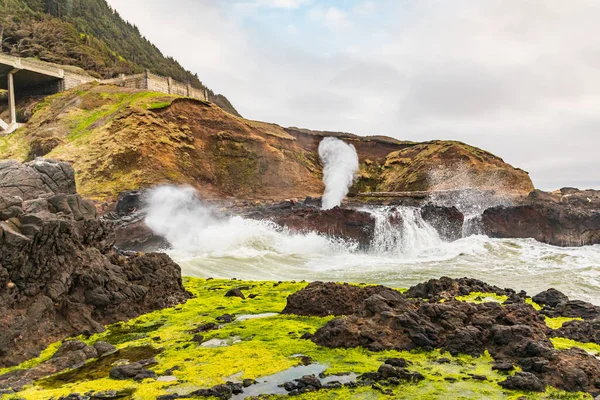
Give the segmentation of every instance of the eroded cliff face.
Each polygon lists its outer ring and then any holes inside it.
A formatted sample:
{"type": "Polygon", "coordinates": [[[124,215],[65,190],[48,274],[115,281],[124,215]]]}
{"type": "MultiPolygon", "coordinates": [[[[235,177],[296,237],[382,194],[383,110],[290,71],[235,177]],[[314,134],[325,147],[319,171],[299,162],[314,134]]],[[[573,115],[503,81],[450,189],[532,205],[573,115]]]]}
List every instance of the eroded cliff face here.
{"type": "Polygon", "coordinates": [[[135,317],[143,313],[177,304],[188,298],[187,292],[183,289],[180,268],[166,254],[122,254],[113,249],[115,237],[112,223],[98,218],[94,205],[76,193],[73,169],[66,163],[39,159],[27,164],[11,161],[0,162],[0,307],[2,314],[0,321],[0,368],[13,365],[38,355],[48,344],[72,335],[101,332],[106,324],[135,317]]]}
{"type": "Polygon", "coordinates": [[[565,188],[558,191],[550,193],[535,191],[520,202],[512,206],[499,206],[486,209],[481,218],[483,232],[491,237],[504,238],[533,238],[541,242],[547,243],[558,246],[579,246],[600,244],[600,191],[592,190],[581,191],[576,189],[565,188]]]}
{"type": "Polygon", "coordinates": [[[187,184],[196,187],[204,198],[279,199],[317,195],[323,192],[322,171],[317,151],[320,140],[326,136],[335,136],[356,146],[361,166],[361,172],[351,192],[456,189],[475,187],[488,188],[519,195],[528,193],[534,188],[526,172],[512,167],[490,153],[456,142],[440,142],[417,143],[376,136],[363,138],[349,133],[319,132],[296,128],[283,128],[275,124],[248,120],[227,113],[213,104],[156,93],[92,84],[47,98],[34,107],[31,101],[23,103],[29,121],[26,127],[7,137],[0,138],[0,159],[30,160],[40,156],[68,161],[75,167],[80,194],[99,200],[115,200],[119,192],[164,183],[187,184]]]}

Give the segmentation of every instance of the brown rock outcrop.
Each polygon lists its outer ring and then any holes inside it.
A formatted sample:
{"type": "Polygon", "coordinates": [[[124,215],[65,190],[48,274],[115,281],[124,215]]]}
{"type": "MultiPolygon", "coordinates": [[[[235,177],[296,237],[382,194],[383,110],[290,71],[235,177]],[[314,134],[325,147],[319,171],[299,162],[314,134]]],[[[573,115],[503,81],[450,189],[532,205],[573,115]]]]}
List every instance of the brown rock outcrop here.
{"type": "Polygon", "coordinates": [[[0,163],[0,308],[3,314],[0,320],[0,367],[10,366],[35,356],[48,344],[72,335],[102,331],[105,324],[128,319],[153,310],[174,305],[187,299],[188,295],[182,287],[180,268],[165,254],[124,254],[115,252],[113,246],[115,238],[112,222],[98,219],[93,204],[76,194],[73,170],[68,164],[40,159],[27,164],[10,161],[0,163]]]}
{"type": "MultiPolygon", "coordinates": [[[[600,393],[596,380],[600,374],[600,360],[580,349],[557,351],[549,340],[553,331],[545,325],[543,316],[530,305],[520,301],[507,302],[503,305],[491,302],[478,304],[457,301],[452,299],[443,302],[423,301],[419,299],[409,299],[399,292],[379,287],[368,297],[359,290],[349,290],[344,286],[335,289],[336,284],[317,282],[291,296],[287,307],[302,315],[322,315],[322,304],[333,304],[343,292],[342,300],[353,306],[344,309],[346,316],[332,320],[316,331],[312,339],[316,344],[331,347],[364,347],[374,351],[386,350],[441,349],[454,355],[463,354],[478,356],[487,351],[493,356],[499,368],[508,369],[517,364],[524,372],[501,383],[505,388],[542,391],[548,385],[567,391],[583,391],[595,395],[600,393]]],[[[441,285],[437,282],[408,290],[414,294],[425,292],[430,299],[445,295],[452,296],[451,292],[457,289],[461,294],[482,288],[502,290],[475,280],[465,279],[458,283],[441,285]]]]}
{"type": "Polygon", "coordinates": [[[521,204],[509,207],[500,206],[487,209],[482,215],[481,224],[484,233],[491,237],[502,238],[533,238],[541,242],[559,246],[579,246],[596,244],[600,243],[600,191],[579,191],[575,189],[564,189],[555,193],[534,192],[521,204]]]}

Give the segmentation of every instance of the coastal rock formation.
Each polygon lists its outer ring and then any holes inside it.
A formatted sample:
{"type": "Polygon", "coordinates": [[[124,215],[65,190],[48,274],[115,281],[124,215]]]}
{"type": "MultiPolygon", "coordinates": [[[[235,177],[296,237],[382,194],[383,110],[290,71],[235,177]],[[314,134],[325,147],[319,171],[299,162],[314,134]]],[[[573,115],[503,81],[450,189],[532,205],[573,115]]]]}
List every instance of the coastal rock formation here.
{"type": "Polygon", "coordinates": [[[452,141],[431,141],[404,148],[387,155],[377,190],[382,192],[407,191],[440,190],[474,189],[493,190],[500,194],[517,196],[529,194],[534,188],[527,172],[506,164],[502,159],[488,152],[460,142],[452,141]]]}
{"type": "Polygon", "coordinates": [[[533,238],[541,242],[559,246],[579,246],[596,244],[600,243],[600,192],[591,190],[587,191],[582,191],[567,188],[553,193],[547,193],[536,191],[530,194],[527,199],[520,204],[510,207],[500,206],[487,209],[482,215],[481,222],[483,232],[490,237],[505,238],[533,238]]]}
{"type": "Polygon", "coordinates": [[[120,192],[149,187],[166,182],[194,186],[203,198],[220,199],[225,198],[272,200],[319,195],[323,193],[322,170],[317,150],[320,141],[327,136],[337,137],[353,145],[359,154],[360,175],[351,192],[378,191],[452,189],[479,187],[497,189],[525,195],[534,188],[525,171],[514,168],[488,152],[457,142],[447,141],[416,143],[380,136],[362,137],[348,133],[314,131],[296,128],[284,128],[275,124],[244,119],[233,115],[210,103],[105,85],[86,85],[50,98],[36,106],[25,128],[0,140],[0,159],[32,160],[36,155],[69,161],[77,172],[78,191],[84,196],[113,203],[120,192]],[[450,166],[449,171],[439,172],[444,166],[450,166]]]}
{"type": "Polygon", "coordinates": [[[455,207],[445,207],[429,203],[421,208],[421,215],[424,220],[435,228],[443,239],[449,241],[459,240],[462,236],[463,231],[464,215],[455,207]]]}
{"type": "Polygon", "coordinates": [[[106,324],[131,318],[150,311],[178,304],[189,297],[183,288],[180,268],[165,254],[122,254],[113,249],[115,237],[112,222],[98,218],[93,204],[76,194],[73,169],[66,163],[38,159],[27,164],[11,161],[0,162],[0,308],[3,314],[0,320],[0,367],[12,366],[37,355],[48,344],[72,335],[103,331],[106,324]]]}
{"type": "MultiPolygon", "coordinates": [[[[550,340],[553,331],[544,323],[544,317],[528,303],[508,301],[503,305],[494,302],[472,303],[457,301],[451,298],[443,302],[424,302],[420,299],[411,299],[394,290],[378,288],[367,299],[362,291],[355,290],[345,296],[345,302],[356,305],[351,309],[347,309],[346,316],[332,320],[316,331],[312,339],[318,345],[337,348],[362,347],[375,351],[386,350],[441,349],[453,355],[462,354],[478,356],[487,351],[493,356],[499,368],[507,368],[518,365],[524,373],[513,377],[500,384],[511,389],[543,391],[547,385],[568,391],[583,391],[595,395],[600,394],[596,379],[600,376],[600,360],[580,349],[556,350],[550,340]]],[[[290,297],[288,307],[303,315],[322,315],[322,304],[333,303],[341,291],[348,292],[345,288],[334,288],[335,284],[316,282],[290,297]]],[[[450,293],[457,288],[460,294],[480,289],[502,290],[478,281],[465,279],[451,285],[448,277],[409,289],[409,293],[438,297],[443,293],[450,293]]]]}
{"type": "Polygon", "coordinates": [[[371,214],[357,210],[336,207],[330,210],[322,210],[312,207],[303,207],[299,208],[290,209],[286,212],[280,212],[276,213],[270,217],[274,222],[296,232],[317,232],[329,236],[357,242],[365,249],[369,246],[373,238],[375,227],[375,218],[371,214]]]}

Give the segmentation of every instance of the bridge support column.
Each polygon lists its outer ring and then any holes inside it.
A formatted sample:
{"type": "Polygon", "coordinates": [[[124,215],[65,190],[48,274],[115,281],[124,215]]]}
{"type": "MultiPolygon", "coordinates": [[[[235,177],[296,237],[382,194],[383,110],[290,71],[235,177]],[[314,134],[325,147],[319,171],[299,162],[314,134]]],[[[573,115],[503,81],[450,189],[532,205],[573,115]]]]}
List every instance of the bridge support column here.
{"type": "Polygon", "coordinates": [[[11,125],[17,123],[16,118],[16,107],[15,98],[14,79],[14,75],[18,70],[16,69],[11,71],[8,75],[8,80],[9,104],[9,109],[10,117],[9,124],[11,125]]]}
{"type": "Polygon", "coordinates": [[[7,134],[11,133],[19,127],[16,116],[16,104],[15,95],[14,80],[14,76],[20,69],[14,69],[8,73],[7,78],[8,97],[9,113],[9,120],[8,124],[0,119],[0,126],[5,131],[3,132],[7,134]]]}

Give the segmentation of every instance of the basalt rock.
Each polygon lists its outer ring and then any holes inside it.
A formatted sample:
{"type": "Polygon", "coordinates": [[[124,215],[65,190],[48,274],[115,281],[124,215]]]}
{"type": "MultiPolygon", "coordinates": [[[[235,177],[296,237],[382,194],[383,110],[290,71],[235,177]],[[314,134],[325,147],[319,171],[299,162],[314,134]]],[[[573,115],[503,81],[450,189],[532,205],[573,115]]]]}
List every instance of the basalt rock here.
{"type": "Polygon", "coordinates": [[[464,296],[473,292],[494,293],[498,295],[510,296],[517,293],[512,289],[504,289],[490,285],[480,280],[469,278],[464,278],[454,279],[447,277],[442,277],[438,279],[432,279],[426,282],[418,284],[408,289],[405,295],[410,298],[416,298],[434,300],[447,299],[459,296],[464,296]]]}
{"type": "Polygon", "coordinates": [[[65,341],[52,357],[48,360],[32,368],[28,369],[17,370],[0,376],[0,389],[5,390],[9,388],[17,390],[21,389],[25,385],[30,384],[35,380],[57,373],[69,368],[76,368],[81,366],[87,360],[108,355],[116,351],[116,348],[108,343],[100,341],[91,346],[77,340],[65,341]]]}
{"type": "Polygon", "coordinates": [[[283,211],[275,212],[269,217],[276,223],[293,231],[300,232],[315,232],[359,243],[363,248],[367,248],[370,244],[373,238],[375,227],[375,218],[369,213],[351,209],[345,209],[337,207],[330,210],[322,210],[312,207],[298,207],[283,211]]]}
{"type": "MultiPolygon", "coordinates": [[[[467,294],[470,290],[498,292],[505,295],[509,290],[500,289],[475,280],[442,278],[412,288],[412,295],[425,295],[430,301],[424,302],[421,298],[411,299],[396,291],[379,287],[377,291],[365,298],[357,295],[350,296],[353,311],[346,311],[346,316],[332,320],[316,331],[312,339],[318,345],[336,348],[364,347],[373,351],[389,350],[440,349],[454,355],[463,354],[478,356],[488,351],[495,360],[495,369],[507,371],[517,366],[524,372],[503,382],[503,387],[527,390],[544,390],[547,384],[566,391],[584,391],[594,395],[600,392],[594,383],[600,372],[600,361],[584,351],[576,349],[558,351],[554,348],[549,338],[556,334],[545,324],[543,315],[525,302],[515,302],[503,305],[493,302],[477,304],[458,301],[451,298],[457,294],[467,294]],[[434,303],[435,298],[445,298],[444,302],[434,303]]],[[[339,293],[360,293],[346,289],[344,285],[317,282],[289,297],[288,306],[293,312],[303,315],[325,315],[321,304],[343,303],[345,298],[339,297],[339,293]]],[[[402,365],[394,366],[391,359],[374,375],[397,379],[396,375],[409,374],[402,365]]]]}
{"type": "Polygon", "coordinates": [[[456,207],[445,207],[432,204],[427,204],[421,208],[421,215],[423,219],[435,228],[443,239],[450,241],[459,240],[462,236],[464,216],[456,207]]]}
{"type": "Polygon", "coordinates": [[[551,335],[554,337],[562,337],[574,340],[579,342],[600,344],[600,319],[589,321],[581,321],[577,320],[565,322],[561,327],[553,331],[551,335]]]}
{"type": "Polygon", "coordinates": [[[181,269],[165,254],[145,254],[125,255],[114,250],[114,227],[110,221],[98,219],[94,205],[76,194],[73,169],[65,163],[39,159],[26,164],[10,161],[0,162],[0,297],[0,307],[3,313],[0,323],[0,367],[12,366],[36,356],[46,345],[72,335],[87,334],[103,331],[106,324],[128,319],[150,311],[178,304],[188,298],[181,281],[181,269]]]}
{"type": "Polygon", "coordinates": [[[318,316],[322,317],[332,315],[348,315],[353,314],[362,303],[373,294],[385,292],[396,292],[391,289],[380,286],[375,286],[359,287],[354,285],[317,282],[312,282],[302,290],[288,296],[286,308],[281,313],[290,314],[318,316]]]}
{"type": "Polygon", "coordinates": [[[481,218],[481,225],[484,233],[490,237],[503,238],[533,238],[541,242],[559,246],[579,246],[596,244],[600,243],[600,191],[579,191],[575,189],[564,189],[558,192],[550,193],[535,191],[521,204],[510,207],[499,206],[486,209],[481,218]]]}

